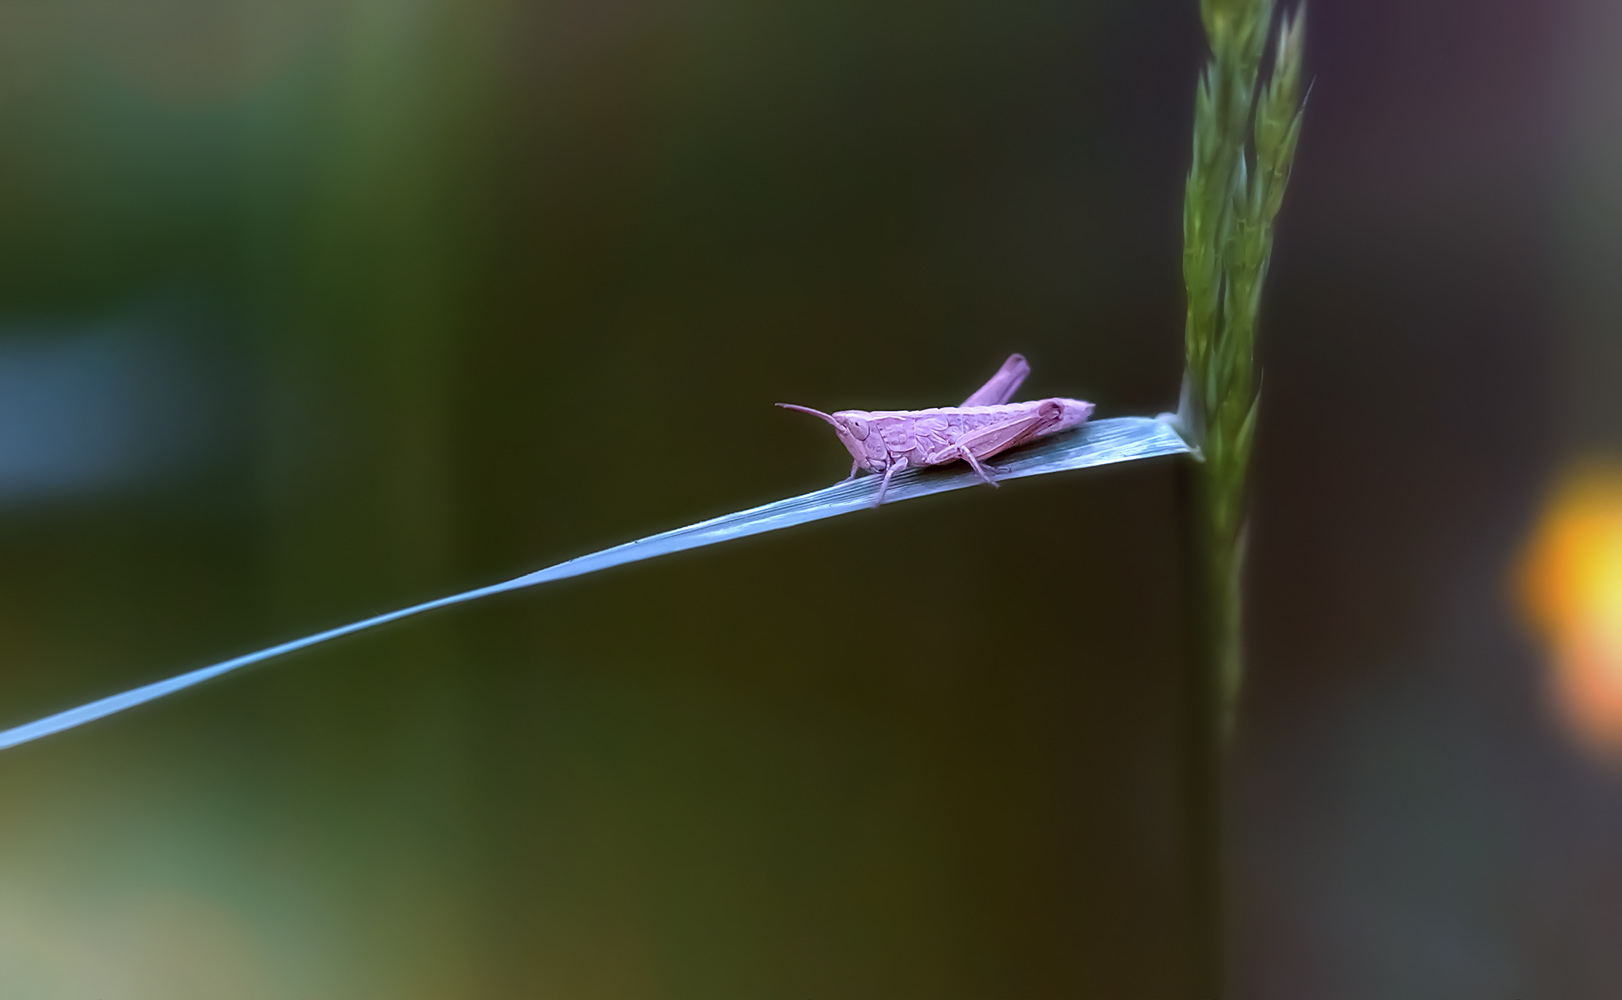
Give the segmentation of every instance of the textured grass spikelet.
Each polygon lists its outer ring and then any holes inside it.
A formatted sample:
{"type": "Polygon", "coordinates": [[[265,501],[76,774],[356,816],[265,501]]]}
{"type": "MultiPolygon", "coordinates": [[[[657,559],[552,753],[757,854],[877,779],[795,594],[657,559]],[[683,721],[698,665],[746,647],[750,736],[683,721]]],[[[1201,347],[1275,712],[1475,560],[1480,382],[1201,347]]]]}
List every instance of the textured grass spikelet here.
{"type": "Polygon", "coordinates": [[[1301,12],[1283,18],[1276,37],[1271,76],[1258,90],[1259,73],[1274,12],[1274,0],[1201,0],[1201,14],[1211,53],[1196,90],[1192,162],[1185,186],[1183,266],[1187,297],[1185,378],[1178,416],[1179,430],[1201,461],[1195,469],[1191,510],[1195,545],[1191,570],[1196,618],[1187,715],[1191,914],[1196,930],[1195,995],[1218,998],[1224,994],[1223,951],[1222,763],[1243,673],[1242,583],[1247,472],[1259,409],[1254,350],[1258,308],[1272,247],[1273,225],[1282,203],[1301,127],[1302,105],[1300,86],[1304,33],[1301,12]]]}
{"type": "Polygon", "coordinates": [[[1219,729],[1228,729],[1242,673],[1239,571],[1243,549],[1245,485],[1257,414],[1258,390],[1253,358],[1258,308],[1272,247],[1274,222],[1281,206],[1301,128],[1302,102],[1300,87],[1305,23],[1300,12],[1284,15],[1277,31],[1270,78],[1258,87],[1259,72],[1274,11],[1273,0],[1202,0],[1201,13],[1212,55],[1197,85],[1192,164],[1185,187],[1183,270],[1187,292],[1186,348],[1187,378],[1180,425],[1202,458],[1199,506],[1213,608],[1207,627],[1217,674],[1219,729]]]}

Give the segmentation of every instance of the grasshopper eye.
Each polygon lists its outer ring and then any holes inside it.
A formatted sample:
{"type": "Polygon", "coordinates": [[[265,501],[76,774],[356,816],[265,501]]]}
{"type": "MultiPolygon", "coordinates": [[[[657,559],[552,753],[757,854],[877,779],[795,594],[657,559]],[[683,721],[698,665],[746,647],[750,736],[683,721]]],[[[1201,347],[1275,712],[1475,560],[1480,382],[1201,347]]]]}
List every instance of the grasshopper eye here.
{"type": "Polygon", "coordinates": [[[868,425],[864,419],[860,417],[847,415],[844,420],[852,435],[858,440],[865,440],[869,431],[868,425]]]}

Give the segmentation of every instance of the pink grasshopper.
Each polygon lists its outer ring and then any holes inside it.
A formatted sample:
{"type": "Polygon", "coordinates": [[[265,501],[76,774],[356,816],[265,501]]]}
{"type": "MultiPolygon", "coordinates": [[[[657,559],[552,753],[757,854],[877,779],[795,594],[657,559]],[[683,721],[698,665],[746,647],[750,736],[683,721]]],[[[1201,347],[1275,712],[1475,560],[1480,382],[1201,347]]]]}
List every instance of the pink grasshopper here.
{"type": "Polygon", "coordinates": [[[1016,403],[1008,402],[1031,371],[1024,357],[1013,353],[994,376],[960,406],[908,411],[841,411],[830,414],[799,405],[782,403],[776,405],[816,416],[832,425],[840,441],[854,457],[849,482],[863,469],[883,475],[875,505],[882,504],[893,475],[913,466],[944,465],[962,459],[989,485],[999,485],[981,462],[1005,450],[1084,423],[1093,411],[1092,403],[1066,398],[1052,398],[1016,403]]]}

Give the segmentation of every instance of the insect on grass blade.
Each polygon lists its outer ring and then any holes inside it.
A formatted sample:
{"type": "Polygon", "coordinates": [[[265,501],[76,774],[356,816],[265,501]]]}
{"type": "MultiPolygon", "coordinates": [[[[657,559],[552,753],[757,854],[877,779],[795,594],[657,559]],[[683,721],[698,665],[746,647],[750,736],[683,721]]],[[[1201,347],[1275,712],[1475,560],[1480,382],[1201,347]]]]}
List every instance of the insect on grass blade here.
{"type": "MultiPolygon", "coordinates": [[[[682,527],[578,557],[508,581],[484,586],[319,632],[105,697],[0,733],[0,750],[16,746],[149,702],[235,670],[348,635],[436,609],[661,556],[870,509],[878,489],[877,477],[866,477],[682,527]]],[[[1155,419],[1130,417],[1100,420],[1004,454],[998,478],[1008,480],[1187,452],[1188,447],[1170,425],[1155,419]]],[[[915,469],[896,476],[890,485],[886,509],[894,503],[978,485],[982,480],[967,468],[915,469]]]]}

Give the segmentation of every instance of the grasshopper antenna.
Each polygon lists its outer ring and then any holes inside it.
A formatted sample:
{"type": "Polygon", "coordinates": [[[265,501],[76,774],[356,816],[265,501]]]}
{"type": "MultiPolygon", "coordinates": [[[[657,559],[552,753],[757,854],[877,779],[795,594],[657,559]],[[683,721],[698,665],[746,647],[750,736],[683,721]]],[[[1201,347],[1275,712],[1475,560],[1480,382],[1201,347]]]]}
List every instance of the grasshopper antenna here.
{"type": "Polygon", "coordinates": [[[815,409],[794,404],[782,403],[776,403],[778,407],[805,413],[815,416],[838,428],[840,425],[835,421],[831,415],[815,409]]]}

